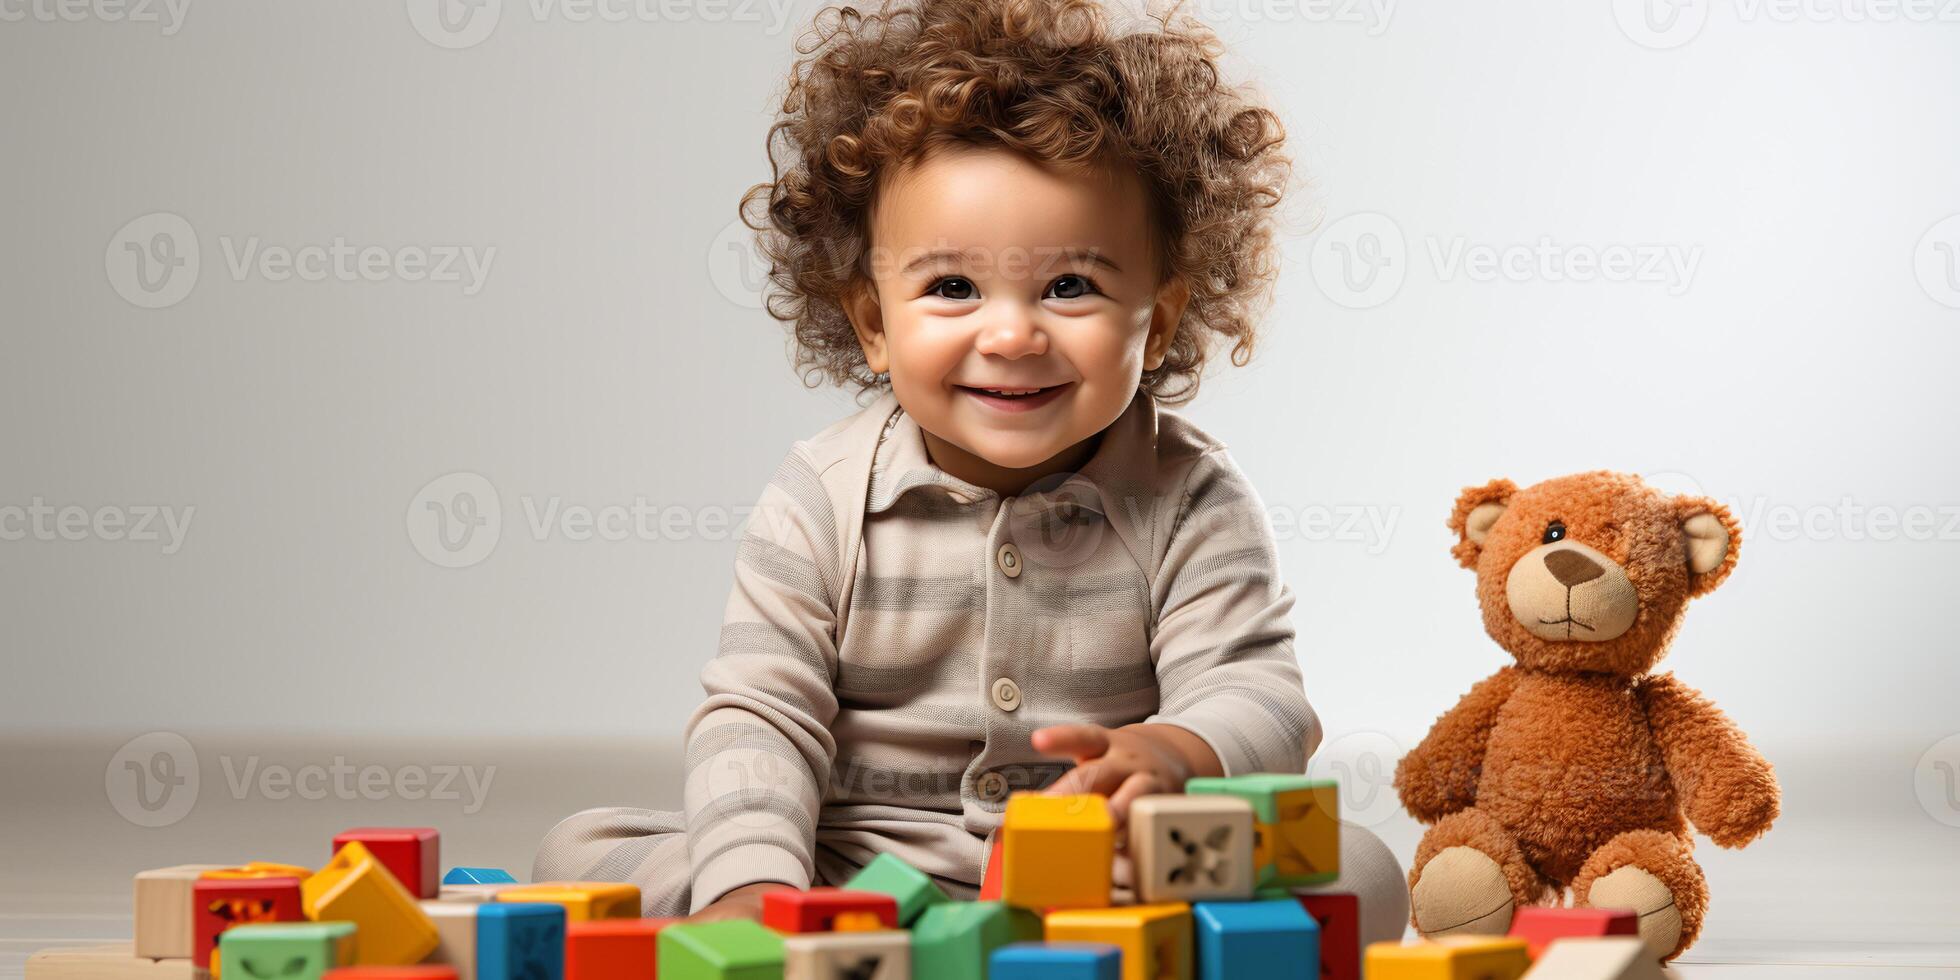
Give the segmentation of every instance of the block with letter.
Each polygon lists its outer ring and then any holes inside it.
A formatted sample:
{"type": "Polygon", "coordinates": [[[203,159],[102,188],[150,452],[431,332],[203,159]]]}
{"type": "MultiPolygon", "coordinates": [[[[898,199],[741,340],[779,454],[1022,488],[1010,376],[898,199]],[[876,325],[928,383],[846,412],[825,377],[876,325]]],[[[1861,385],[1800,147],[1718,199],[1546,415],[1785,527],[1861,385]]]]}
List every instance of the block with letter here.
{"type": "Polygon", "coordinates": [[[859,932],[813,932],[790,935],[784,938],[785,957],[784,980],[911,980],[913,975],[910,954],[910,936],[904,931],[876,930],[859,932]]]}
{"type": "Polygon", "coordinates": [[[1595,938],[1560,938],[1549,943],[1537,957],[1530,972],[1526,974],[1527,980],[1662,980],[1665,975],[1653,953],[1636,937],[1614,936],[1595,938]]]}
{"type": "Polygon", "coordinates": [[[1254,812],[1251,803],[1234,796],[1216,795],[1153,795],[1140,797],[1131,804],[1128,827],[1128,851],[1135,868],[1139,900],[1149,902],[1250,898],[1254,888],[1254,812]]]}
{"type": "Polygon", "coordinates": [[[494,901],[527,903],[544,902],[563,906],[570,921],[587,921],[618,918],[639,918],[641,914],[641,894],[636,885],[614,882],[555,881],[505,887],[496,892],[494,901]]]}
{"type": "Polygon", "coordinates": [[[658,976],[664,980],[780,980],[784,975],[786,954],[783,937],[758,923],[743,918],[697,924],[675,924],[661,931],[658,941],[658,976]]]}
{"type": "Polygon", "coordinates": [[[1022,793],[1009,798],[998,843],[1006,849],[1003,860],[1002,899],[1012,905],[1027,909],[1104,907],[1111,903],[1114,827],[1105,797],[1095,794],[1052,796],[1022,793]]]}
{"type": "Polygon", "coordinates": [[[487,903],[474,907],[477,914],[476,969],[478,980],[562,980],[565,960],[565,943],[568,922],[565,907],[550,903],[487,903]]]}
{"type": "Polygon", "coordinates": [[[1011,943],[994,951],[990,963],[990,976],[1003,980],[1121,980],[1122,951],[1113,944],[1080,942],[1044,942],[1011,943]]]}
{"type": "Polygon", "coordinates": [[[1189,980],[1192,976],[1192,921],[1190,905],[1180,902],[1105,908],[1055,910],[1046,915],[1045,936],[1050,941],[1098,942],[1116,945],[1122,951],[1122,980],[1189,980]]]}
{"type": "MultiPolygon", "coordinates": [[[[136,956],[132,942],[92,946],[67,946],[48,949],[33,953],[26,959],[24,980],[209,980],[209,972],[192,964],[188,957],[158,959],[136,956]]],[[[189,927],[186,923],[185,938],[189,939],[189,927]]]]}
{"type": "Polygon", "coordinates": [[[417,899],[438,898],[440,881],[440,834],[435,828],[421,827],[397,828],[363,827],[346,830],[335,836],[332,847],[336,853],[348,843],[358,841],[417,899]]]}
{"type": "Polygon", "coordinates": [[[910,927],[929,906],[949,900],[944,892],[929,876],[892,854],[880,853],[845,884],[847,890],[877,892],[892,896],[897,906],[898,922],[901,927],[910,927]]]}
{"type": "Polygon", "coordinates": [[[1525,941],[1506,937],[1447,937],[1437,941],[1406,945],[1384,942],[1371,944],[1366,951],[1363,969],[1368,980],[1520,980],[1531,967],[1525,941]]]}
{"type": "Polygon", "coordinates": [[[898,929],[898,907],[894,897],[878,892],[858,891],[817,886],[807,890],[782,890],[763,893],[761,920],[764,925],[783,933],[798,933],[836,931],[864,931],[838,928],[840,917],[863,915],[873,917],[882,929],[898,929]]]}
{"type": "Polygon", "coordinates": [[[1236,776],[1195,778],[1186,782],[1186,794],[1237,796],[1254,806],[1258,838],[1255,844],[1255,862],[1261,867],[1258,883],[1299,886],[1329,883],[1339,876],[1339,845],[1338,790],[1335,781],[1286,774],[1252,774],[1236,776]]]}
{"type": "Polygon", "coordinates": [[[454,969],[460,980],[475,980],[476,974],[477,923],[478,907],[474,904],[432,900],[424,900],[418,905],[435,926],[438,938],[437,947],[426,957],[429,963],[448,965],[454,969]]]}
{"type": "Polygon", "coordinates": [[[490,868],[456,867],[451,869],[442,877],[440,885],[479,884],[496,885],[501,884],[518,884],[517,879],[504,869],[490,868]]]}
{"type": "Polygon", "coordinates": [[[1319,930],[1321,980],[1358,980],[1362,977],[1358,895],[1348,892],[1322,891],[1301,893],[1295,897],[1303,909],[1316,920],[1319,930]]]}
{"type": "Polygon", "coordinates": [[[1202,902],[1192,906],[1198,976],[1207,979],[1231,980],[1256,977],[1270,973],[1274,964],[1296,964],[1301,973],[1319,961],[1319,929],[1315,920],[1291,898],[1256,902],[1202,902]]]}
{"type": "Polygon", "coordinates": [[[227,865],[190,864],[144,871],[135,876],[133,884],[135,927],[132,955],[150,958],[191,958],[195,947],[193,924],[194,883],[206,872],[220,869],[227,865]]]}
{"type": "Polygon", "coordinates": [[[217,956],[229,969],[234,980],[245,978],[277,978],[281,980],[321,980],[328,970],[353,964],[356,942],[355,923],[344,921],[308,922],[240,925],[223,933],[217,956]]]}
{"type": "Polygon", "coordinates": [[[1631,909],[1615,909],[1551,907],[1522,907],[1515,911],[1508,935],[1526,940],[1530,955],[1535,960],[1553,940],[1561,938],[1594,938],[1608,936],[1638,936],[1638,914],[1631,909]]]}
{"type": "Polygon", "coordinates": [[[210,968],[212,954],[217,948],[222,933],[236,926],[255,923],[296,922],[304,920],[300,879],[291,877],[241,878],[204,877],[193,883],[194,946],[192,960],[196,965],[210,968]]]}
{"type": "Polygon", "coordinates": [[[607,919],[567,923],[565,944],[565,980],[656,980],[658,934],[677,920],[663,918],[649,919],[607,919]]]}
{"type": "Polygon", "coordinates": [[[990,955],[996,949],[1014,942],[1033,941],[1043,938],[1043,923],[1034,913],[996,901],[980,902],[947,902],[929,908],[912,930],[912,967],[916,976],[933,980],[985,980],[990,955]]]}
{"type": "Polygon", "coordinates": [[[355,965],[401,965],[417,963],[434,951],[439,941],[436,927],[415,899],[359,841],[351,841],[338,850],[327,865],[302,883],[302,903],[307,918],[319,921],[346,921],[359,927],[355,965]]]}

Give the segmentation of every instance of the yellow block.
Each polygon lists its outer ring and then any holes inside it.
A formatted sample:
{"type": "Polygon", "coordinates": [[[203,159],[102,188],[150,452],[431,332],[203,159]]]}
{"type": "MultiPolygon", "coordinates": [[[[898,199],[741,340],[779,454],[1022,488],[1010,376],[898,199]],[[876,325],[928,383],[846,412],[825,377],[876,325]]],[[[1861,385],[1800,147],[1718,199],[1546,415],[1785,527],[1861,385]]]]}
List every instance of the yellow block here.
{"type": "Polygon", "coordinates": [[[1106,908],[1061,910],[1048,913],[1044,923],[1044,938],[1049,941],[1099,942],[1115,945],[1121,950],[1123,980],[1188,980],[1192,975],[1192,922],[1189,904],[1180,902],[1106,908]]]}
{"type": "Polygon", "coordinates": [[[1407,945],[1386,942],[1371,944],[1366,951],[1364,974],[1369,980],[1519,980],[1531,966],[1525,940],[1502,937],[1450,937],[1443,940],[1407,945]]]}
{"type": "Polygon", "coordinates": [[[314,874],[312,870],[304,867],[273,862],[254,861],[244,865],[207,871],[199,877],[206,879],[257,879],[275,877],[290,877],[302,880],[314,874]]]}
{"type": "Polygon", "coordinates": [[[1045,796],[1022,792],[1009,799],[1001,832],[1004,851],[1001,898],[1011,905],[1036,910],[1055,908],[1097,908],[1110,905],[1115,828],[1104,797],[1097,795],[1045,796]]]}
{"type": "Polygon", "coordinates": [[[548,903],[561,905],[566,909],[567,920],[572,922],[608,919],[633,919],[641,917],[641,895],[637,886],[622,883],[559,881],[505,887],[494,895],[494,901],[505,903],[548,903]]]}
{"type": "Polygon", "coordinates": [[[1278,819],[1260,839],[1268,844],[1270,858],[1279,876],[1284,879],[1311,877],[1329,881],[1338,876],[1340,855],[1337,789],[1330,784],[1307,789],[1291,790],[1275,794],[1274,801],[1278,819]]]}
{"type": "Polygon", "coordinates": [[[353,965],[401,965],[418,963],[438,947],[438,930],[412,894],[357,840],[342,846],[324,868],[302,882],[302,908],[308,918],[317,921],[347,921],[355,923],[358,937],[353,965]]]}

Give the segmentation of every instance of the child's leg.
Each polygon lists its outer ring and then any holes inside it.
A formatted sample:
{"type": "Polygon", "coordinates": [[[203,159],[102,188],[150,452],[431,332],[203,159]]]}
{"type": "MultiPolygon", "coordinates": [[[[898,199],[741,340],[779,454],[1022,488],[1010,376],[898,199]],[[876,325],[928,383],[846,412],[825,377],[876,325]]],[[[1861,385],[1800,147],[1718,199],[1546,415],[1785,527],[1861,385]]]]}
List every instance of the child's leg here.
{"type": "Polygon", "coordinates": [[[1302,890],[1348,892],[1357,894],[1360,913],[1360,938],[1362,946],[1375,942],[1400,942],[1409,919],[1408,888],[1404,871],[1386,844],[1371,831],[1356,824],[1344,821],[1340,825],[1341,873],[1333,883],[1302,890]]]}
{"type": "Polygon", "coordinates": [[[690,867],[683,813],[616,806],[585,810],[563,820],[550,830],[540,844],[532,871],[532,881],[574,880],[630,882],[641,888],[643,916],[652,917],[684,916],[689,912],[690,867]]]}

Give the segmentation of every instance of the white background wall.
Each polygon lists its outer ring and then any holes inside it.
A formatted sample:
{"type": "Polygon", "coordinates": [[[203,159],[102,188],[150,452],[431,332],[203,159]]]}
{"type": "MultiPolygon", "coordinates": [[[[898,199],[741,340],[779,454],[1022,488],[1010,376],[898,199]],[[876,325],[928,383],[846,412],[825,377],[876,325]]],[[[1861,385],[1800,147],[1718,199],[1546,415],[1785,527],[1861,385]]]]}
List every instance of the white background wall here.
{"type": "MultiPolygon", "coordinates": [[[[757,272],[728,237],[738,194],[765,174],[761,140],[795,32],[815,7],[669,5],[611,24],[541,0],[506,0],[487,37],[417,32],[420,4],[192,2],[180,21],[135,23],[5,0],[0,42],[0,506],[196,508],[180,547],[98,536],[0,540],[0,732],[134,734],[150,730],[674,736],[699,695],[694,674],[713,650],[734,551],[726,533],[613,542],[533,533],[527,508],[648,504],[697,511],[748,505],[789,444],[851,408],[842,394],[798,385],[777,327],[753,307],[757,272]],[[483,282],[285,280],[232,268],[233,252],[333,244],[495,251],[483,282]],[[425,485],[452,472],[478,475],[502,508],[495,548],[467,568],[441,568],[417,552],[408,515],[428,534],[425,485]],[[180,302],[146,310],[125,240],[148,245],[162,225],[124,225],[160,211],[183,218],[201,258],[180,302]]],[[[1735,501],[1746,527],[1739,572],[1694,609],[1670,663],[1726,706],[1778,760],[1826,750],[1865,760],[1878,806],[1912,808],[1912,775],[1960,758],[1956,729],[1953,594],[1960,581],[1960,455],[1953,452],[1960,353],[1959,11],[1818,0],[1795,12],[1757,0],[1692,0],[1667,34],[1647,34],[1637,2],[1407,3],[1382,12],[1259,0],[1204,7],[1288,122],[1301,175],[1279,296],[1254,365],[1216,374],[1189,413],[1229,442],[1281,523],[1309,691],[1332,731],[1408,744],[1470,683],[1499,665],[1442,525],[1458,488],[1504,474],[1525,482],[1588,467],[1629,469],[1735,501]],[[1598,257],[1629,251],[1692,263],[1692,273],[1556,282],[1535,271],[1479,279],[1454,254],[1539,244],[1598,257]],[[1344,253],[1386,258],[1371,288],[1342,282],[1344,253]]]]}

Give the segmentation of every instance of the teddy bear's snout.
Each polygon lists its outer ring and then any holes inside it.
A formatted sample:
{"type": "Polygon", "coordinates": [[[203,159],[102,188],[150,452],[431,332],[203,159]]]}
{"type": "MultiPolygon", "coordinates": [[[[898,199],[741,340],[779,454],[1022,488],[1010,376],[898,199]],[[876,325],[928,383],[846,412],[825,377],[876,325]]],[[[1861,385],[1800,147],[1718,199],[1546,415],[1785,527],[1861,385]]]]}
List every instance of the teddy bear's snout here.
{"type": "Polygon", "coordinates": [[[1576,550],[1568,548],[1551,551],[1544,556],[1544,563],[1558,581],[1569,589],[1602,576],[1605,571],[1600,565],[1576,550]]]}
{"type": "Polygon", "coordinates": [[[1528,631],[1544,639],[1559,641],[1604,642],[1621,636],[1633,625],[1638,609],[1638,596],[1624,569],[1612,558],[1580,542],[1567,540],[1542,545],[1516,560],[1505,583],[1511,613],[1528,631]]]}

